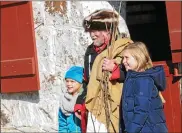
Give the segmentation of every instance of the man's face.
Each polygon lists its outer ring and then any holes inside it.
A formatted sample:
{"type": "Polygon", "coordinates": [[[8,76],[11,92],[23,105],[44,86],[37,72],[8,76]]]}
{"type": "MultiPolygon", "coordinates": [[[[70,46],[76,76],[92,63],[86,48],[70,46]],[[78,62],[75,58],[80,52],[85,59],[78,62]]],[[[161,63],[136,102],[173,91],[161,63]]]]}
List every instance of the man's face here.
{"type": "Polygon", "coordinates": [[[100,46],[110,39],[110,35],[108,31],[106,31],[102,30],[104,31],[92,30],[90,31],[89,32],[91,37],[93,41],[93,44],[96,46],[100,46]]]}

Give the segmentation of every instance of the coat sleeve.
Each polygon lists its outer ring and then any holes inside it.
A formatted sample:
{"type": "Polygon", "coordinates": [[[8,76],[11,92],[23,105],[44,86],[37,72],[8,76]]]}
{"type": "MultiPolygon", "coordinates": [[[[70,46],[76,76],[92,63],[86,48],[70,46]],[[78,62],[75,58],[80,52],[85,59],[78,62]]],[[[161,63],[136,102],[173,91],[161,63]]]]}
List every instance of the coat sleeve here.
{"type": "Polygon", "coordinates": [[[59,108],[58,118],[59,126],[59,133],[63,133],[67,132],[67,121],[66,117],[59,108]]]}
{"type": "Polygon", "coordinates": [[[120,64],[119,66],[120,70],[120,75],[119,82],[124,82],[124,81],[126,77],[126,71],[124,66],[120,64]]]}
{"type": "Polygon", "coordinates": [[[123,66],[121,65],[119,65],[115,64],[115,66],[112,72],[112,74],[110,78],[110,80],[118,80],[120,82],[124,82],[126,76],[126,72],[123,66]]]}
{"type": "Polygon", "coordinates": [[[144,125],[149,115],[150,106],[151,96],[152,91],[153,83],[152,79],[147,78],[145,79],[137,79],[133,85],[134,95],[134,114],[132,120],[127,123],[126,124],[126,132],[130,133],[134,133],[140,132],[144,125]]]}

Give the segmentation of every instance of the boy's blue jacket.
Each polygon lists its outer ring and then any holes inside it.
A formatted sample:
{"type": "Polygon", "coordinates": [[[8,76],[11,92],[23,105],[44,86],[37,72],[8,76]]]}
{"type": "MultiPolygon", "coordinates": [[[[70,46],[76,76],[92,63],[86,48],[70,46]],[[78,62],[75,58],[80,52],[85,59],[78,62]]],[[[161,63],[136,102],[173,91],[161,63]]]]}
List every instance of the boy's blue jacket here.
{"type": "Polygon", "coordinates": [[[120,116],[121,116],[120,120],[124,119],[124,125],[125,127],[122,126],[123,124],[121,120],[120,125],[120,132],[122,132],[122,128],[125,128],[126,133],[139,133],[137,132],[146,133],[161,133],[168,132],[166,124],[166,121],[165,116],[163,110],[163,104],[159,96],[159,90],[162,91],[166,88],[166,82],[164,70],[162,66],[157,66],[147,70],[144,72],[137,72],[129,70],[124,84],[122,97],[121,101],[120,112],[120,116]]]}
{"type": "Polygon", "coordinates": [[[59,119],[58,117],[59,121],[59,133],[81,133],[80,125],[80,121],[74,114],[74,113],[69,116],[64,115],[61,110],[60,108],[59,110],[59,115],[58,113],[59,119]]]}

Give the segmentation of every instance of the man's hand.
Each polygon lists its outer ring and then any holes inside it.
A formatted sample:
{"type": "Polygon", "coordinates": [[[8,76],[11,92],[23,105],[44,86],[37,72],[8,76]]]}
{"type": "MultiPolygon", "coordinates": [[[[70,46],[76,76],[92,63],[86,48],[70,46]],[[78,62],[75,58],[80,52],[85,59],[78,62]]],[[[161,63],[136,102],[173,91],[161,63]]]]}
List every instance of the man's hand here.
{"type": "Polygon", "coordinates": [[[81,112],[82,111],[78,110],[75,112],[75,116],[81,120],[81,112]]]}
{"type": "Polygon", "coordinates": [[[105,57],[102,65],[102,69],[106,71],[112,72],[114,67],[115,67],[115,62],[112,58],[112,60],[110,60],[106,58],[105,57]]]}

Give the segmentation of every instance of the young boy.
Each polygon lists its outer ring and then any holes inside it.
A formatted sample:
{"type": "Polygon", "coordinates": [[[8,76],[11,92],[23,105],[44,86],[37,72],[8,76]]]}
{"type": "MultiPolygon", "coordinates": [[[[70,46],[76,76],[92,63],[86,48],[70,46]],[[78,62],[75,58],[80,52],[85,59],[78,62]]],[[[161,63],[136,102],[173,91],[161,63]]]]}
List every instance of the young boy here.
{"type": "Polygon", "coordinates": [[[73,66],[66,72],[65,77],[65,81],[67,90],[61,98],[60,102],[59,113],[59,132],[81,132],[80,125],[80,121],[74,114],[74,106],[76,102],[77,98],[82,92],[82,88],[83,72],[83,67],[76,66],[73,66]]]}

